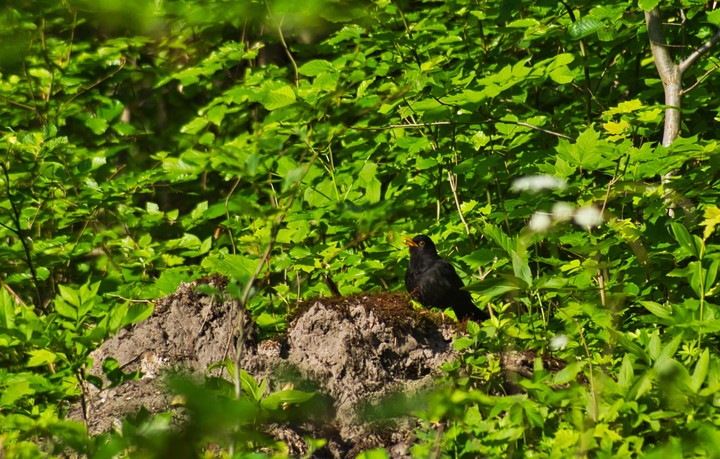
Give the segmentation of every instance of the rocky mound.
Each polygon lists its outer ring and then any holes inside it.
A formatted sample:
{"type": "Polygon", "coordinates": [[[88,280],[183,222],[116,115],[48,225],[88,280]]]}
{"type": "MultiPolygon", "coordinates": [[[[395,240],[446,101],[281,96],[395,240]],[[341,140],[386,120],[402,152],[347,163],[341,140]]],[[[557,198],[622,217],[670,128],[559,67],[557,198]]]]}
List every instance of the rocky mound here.
{"type": "Polygon", "coordinates": [[[170,397],[162,382],[164,370],[172,369],[228,378],[228,374],[220,366],[208,372],[208,367],[234,355],[236,343],[242,343],[241,367],[257,379],[267,378],[270,383],[268,390],[277,390],[289,382],[295,387],[312,387],[329,405],[321,422],[267,426],[267,433],[286,442],[291,454],[305,454],[306,447],[303,436],[329,439],[326,448],[316,453],[316,457],[350,457],[367,448],[384,447],[395,457],[407,457],[413,440],[414,419],[403,419],[388,427],[379,428],[360,416],[361,408],[374,403],[395,392],[411,393],[430,388],[441,364],[454,358],[451,341],[457,325],[431,312],[413,309],[406,295],[390,294],[362,294],[345,297],[321,298],[303,303],[294,314],[283,339],[257,343],[255,325],[238,308],[237,303],[223,294],[205,294],[202,285],[208,284],[222,293],[226,281],[218,276],[183,285],[172,295],[157,301],[154,313],[149,319],[120,332],[93,353],[94,365],[89,373],[108,382],[103,375],[102,364],[107,358],[116,359],[124,372],[142,371],[142,378],[100,390],[92,386],[87,387],[83,406],[74,407],[71,417],[85,419],[91,434],[107,431],[128,415],[134,414],[142,407],[153,413],[171,410],[170,397]],[[238,317],[243,317],[243,327],[237,327],[238,317]]]}

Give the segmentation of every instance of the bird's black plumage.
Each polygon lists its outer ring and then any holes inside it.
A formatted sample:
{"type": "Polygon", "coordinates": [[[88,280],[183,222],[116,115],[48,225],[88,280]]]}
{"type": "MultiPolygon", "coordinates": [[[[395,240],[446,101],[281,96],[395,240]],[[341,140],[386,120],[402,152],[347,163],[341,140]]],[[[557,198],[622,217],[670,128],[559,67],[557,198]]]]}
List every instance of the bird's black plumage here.
{"type": "Polygon", "coordinates": [[[405,238],[405,244],[409,246],[410,259],[405,278],[405,285],[412,298],[427,307],[437,307],[443,309],[451,306],[459,320],[467,318],[475,320],[483,320],[487,318],[487,314],[482,310],[476,307],[469,292],[462,289],[464,285],[451,263],[439,256],[432,240],[427,235],[418,235],[411,239],[405,238]]]}

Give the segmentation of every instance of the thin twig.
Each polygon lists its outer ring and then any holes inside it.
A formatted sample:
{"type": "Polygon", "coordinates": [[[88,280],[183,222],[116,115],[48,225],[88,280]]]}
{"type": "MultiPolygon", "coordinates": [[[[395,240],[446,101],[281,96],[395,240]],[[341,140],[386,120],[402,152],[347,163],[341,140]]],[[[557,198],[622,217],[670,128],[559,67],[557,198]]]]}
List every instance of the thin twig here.
{"type": "Polygon", "coordinates": [[[22,306],[26,306],[26,305],[22,299],[17,295],[11,287],[0,280],[0,285],[6,290],[14,297],[17,304],[22,306]]]}
{"type": "Polygon", "coordinates": [[[40,31],[41,47],[43,52],[42,55],[44,61],[47,69],[50,74],[50,80],[48,85],[47,92],[45,98],[46,106],[46,110],[49,105],[53,90],[53,86],[55,81],[55,67],[52,63],[48,54],[45,33],[45,29],[46,23],[44,17],[41,21],[40,31]]]}
{"type": "Polygon", "coordinates": [[[594,377],[594,369],[592,361],[592,357],[584,335],[582,327],[579,322],[576,318],[572,317],[572,319],[575,323],[577,327],[588,361],[590,381],[589,382],[590,384],[591,396],[593,403],[593,410],[592,417],[593,421],[597,421],[598,412],[599,408],[598,404],[596,391],[594,377]]]}
{"type": "Polygon", "coordinates": [[[21,213],[13,199],[11,191],[11,184],[8,167],[3,161],[0,165],[5,176],[7,197],[12,211],[12,218],[15,228],[7,228],[15,233],[18,237],[25,253],[26,260],[35,288],[38,302],[37,309],[44,312],[45,308],[44,299],[40,288],[39,281],[32,257],[32,251],[26,239],[21,223],[21,213]]]}
{"type": "Polygon", "coordinates": [[[574,142],[575,140],[573,137],[560,133],[543,128],[524,122],[515,122],[502,120],[498,122],[509,124],[515,124],[519,126],[525,127],[554,136],[568,140],[574,142]]]}
{"type": "MultiPolygon", "coordinates": [[[[605,307],[606,305],[606,288],[605,277],[604,273],[602,269],[598,268],[598,272],[597,277],[600,296],[602,306],[605,307]]],[[[601,256],[598,252],[597,259],[599,265],[601,256]]]]}
{"type": "MultiPolygon", "coordinates": [[[[489,121],[475,121],[471,122],[449,121],[436,121],[438,122],[420,123],[396,124],[374,127],[353,126],[349,129],[362,130],[368,130],[372,131],[379,130],[388,130],[400,128],[423,128],[435,126],[468,125],[479,125],[488,124],[489,121]]],[[[524,122],[520,122],[505,120],[497,120],[497,122],[525,127],[574,142],[575,140],[573,137],[524,122]]]]}
{"type": "Polygon", "coordinates": [[[683,96],[692,90],[696,87],[708,77],[712,72],[716,71],[719,67],[717,66],[712,68],[711,68],[698,78],[694,84],[688,88],[683,90],[681,93],[683,96]]]}
{"type": "Polygon", "coordinates": [[[45,119],[40,113],[38,109],[38,105],[35,97],[33,84],[29,74],[27,70],[26,64],[27,63],[23,62],[22,66],[25,77],[27,80],[31,98],[33,110],[40,120],[42,124],[45,124],[45,119]]]}
{"type": "Polygon", "coordinates": [[[292,65],[294,70],[294,78],[295,86],[298,87],[299,83],[299,73],[297,64],[293,57],[285,40],[282,30],[282,25],[283,19],[279,22],[275,21],[269,5],[267,0],[265,0],[266,9],[267,9],[269,17],[272,20],[276,27],[282,46],[292,65]]]}
{"type": "Polygon", "coordinates": [[[0,95],[0,100],[6,103],[20,107],[28,110],[35,111],[35,108],[29,105],[18,102],[0,95]]]}
{"type": "Polygon", "coordinates": [[[61,113],[62,113],[63,109],[73,102],[76,98],[98,85],[111,78],[123,69],[126,64],[126,59],[123,57],[119,66],[115,69],[106,75],[98,79],[94,82],[86,86],[81,87],[80,90],[60,106],[56,114],[52,119],[53,123],[61,113]]]}
{"type": "Polygon", "coordinates": [[[470,236],[470,230],[469,226],[464,217],[457,192],[457,177],[450,171],[448,171],[448,178],[449,182],[454,198],[459,215],[462,222],[466,230],[467,235],[470,236]]]}
{"type": "MultiPolygon", "coordinates": [[[[230,223],[229,202],[230,198],[234,193],[241,181],[238,177],[228,193],[225,200],[225,206],[226,218],[229,224],[230,223]]],[[[237,253],[234,239],[232,231],[228,231],[233,250],[233,254],[237,253]]]]}

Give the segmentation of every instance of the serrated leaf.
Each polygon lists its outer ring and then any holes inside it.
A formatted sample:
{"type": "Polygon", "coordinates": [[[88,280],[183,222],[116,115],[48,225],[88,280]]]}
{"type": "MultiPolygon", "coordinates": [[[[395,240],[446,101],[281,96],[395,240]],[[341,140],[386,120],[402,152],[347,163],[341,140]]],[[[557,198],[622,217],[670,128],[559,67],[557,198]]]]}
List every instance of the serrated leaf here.
{"type": "Polygon", "coordinates": [[[37,391],[31,387],[30,380],[26,377],[22,375],[17,375],[3,381],[2,388],[2,395],[0,395],[0,406],[11,406],[18,400],[28,395],[34,394],[37,391]]]}
{"type": "Polygon", "coordinates": [[[607,122],[603,124],[603,128],[611,135],[620,135],[624,133],[629,131],[630,125],[627,121],[623,120],[618,121],[620,122],[607,122]]]}
{"type": "Polygon", "coordinates": [[[73,307],[77,307],[80,305],[81,301],[78,291],[67,286],[59,283],[58,288],[61,297],[68,303],[73,307]]]}
{"type": "Polygon", "coordinates": [[[457,351],[461,351],[470,347],[475,343],[472,337],[466,336],[462,336],[453,340],[453,349],[457,351]]]}
{"type": "Polygon", "coordinates": [[[221,253],[207,257],[203,260],[202,265],[207,267],[218,273],[235,279],[242,283],[246,282],[251,277],[251,273],[255,268],[257,261],[241,255],[229,254],[224,255],[221,253]]]}
{"type": "Polygon", "coordinates": [[[103,134],[107,129],[109,125],[106,119],[95,117],[90,117],[85,120],[85,124],[94,134],[99,135],[103,134]]]}
{"type": "Polygon", "coordinates": [[[720,267],[720,260],[715,259],[711,263],[709,267],[705,270],[704,291],[705,294],[708,295],[712,289],[715,283],[717,276],[718,270],[720,267]]]}
{"type": "Polygon", "coordinates": [[[568,31],[571,38],[575,40],[578,40],[594,33],[604,28],[604,24],[595,18],[591,17],[583,17],[569,26],[568,31]]]}
{"type": "Polygon", "coordinates": [[[309,61],[298,68],[298,73],[305,76],[316,76],[321,73],[328,72],[335,72],[333,65],[329,62],[325,60],[320,60],[318,59],[309,61]]]}
{"type": "Polygon", "coordinates": [[[718,26],[720,25],[720,9],[714,9],[714,10],[707,13],[707,21],[711,24],[718,26]]]}
{"type": "Polygon", "coordinates": [[[203,117],[198,117],[183,126],[180,130],[181,134],[182,133],[193,135],[198,133],[208,125],[208,120],[203,117]]]}
{"type": "Polygon", "coordinates": [[[208,121],[216,125],[216,126],[220,126],[224,117],[228,110],[228,106],[221,104],[213,107],[209,109],[207,113],[207,117],[208,121]]]}
{"type": "Polygon", "coordinates": [[[720,224],[720,208],[714,205],[708,205],[704,210],[703,220],[700,225],[705,226],[703,233],[703,240],[707,240],[714,230],[717,225],[720,224]]]}
{"type": "Polygon", "coordinates": [[[45,365],[56,361],[58,357],[55,353],[45,349],[40,349],[38,350],[33,350],[29,352],[30,358],[26,366],[35,367],[45,365]]]}
{"type": "Polygon", "coordinates": [[[293,104],[296,100],[296,96],[294,90],[289,85],[285,85],[278,88],[270,90],[264,94],[261,99],[261,102],[266,109],[272,111],[293,104]]]}
{"type": "Polygon", "coordinates": [[[606,117],[611,117],[617,114],[627,114],[636,112],[644,107],[643,103],[638,99],[632,99],[632,100],[620,102],[616,107],[613,107],[602,113],[606,117]]]}

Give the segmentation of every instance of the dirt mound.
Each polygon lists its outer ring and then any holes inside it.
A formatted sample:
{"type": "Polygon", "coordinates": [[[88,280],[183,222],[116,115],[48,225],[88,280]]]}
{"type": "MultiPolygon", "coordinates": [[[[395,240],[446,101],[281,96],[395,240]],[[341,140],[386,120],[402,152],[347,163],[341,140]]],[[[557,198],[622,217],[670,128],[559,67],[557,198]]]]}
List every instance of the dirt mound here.
{"type": "MultiPolygon", "coordinates": [[[[379,429],[361,418],[360,409],[396,392],[413,393],[430,387],[440,365],[455,357],[450,341],[457,325],[428,311],[412,309],[406,295],[388,294],[367,294],[311,300],[299,306],[290,322],[284,339],[256,343],[256,331],[253,323],[247,319],[241,328],[237,326],[238,304],[224,294],[206,294],[205,284],[223,293],[226,281],[219,276],[181,285],[174,294],[157,301],[155,311],[149,319],[120,332],[93,353],[94,365],[90,373],[109,382],[103,375],[102,362],[109,358],[116,359],[124,372],[142,371],[142,378],[101,390],[91,386],[86,389],[85,416],[90,434],[106,431],[126,416],[133,414],[143,407],[153,413],[171,410],[169,398],[160,377],[166,369],[182,369],[198,374],[209,375],[208,367],[233,355],[237,341],[241,336],[244,352],[241,360],[243,369],[258,379],[268,378],[271,390],[277,390],[290,381],[298,388],[311,387],[330,402],[330,410],[322,425],[268,425],[267,433],[287,442],[291,454],[303,454],[306,449],[303,436],[329,439],[328,444],[318,456],[349,457],[366,448],[386,447],[394,458],[408,455],[416,425],[413,419],[401,419],[390,428],[379,429]]],[[[82,408],[77,405],[70,416],[82,420],[82,408]]],[[[227,376],[223,369],[215,368],[213,376],[227,376]]]]}

